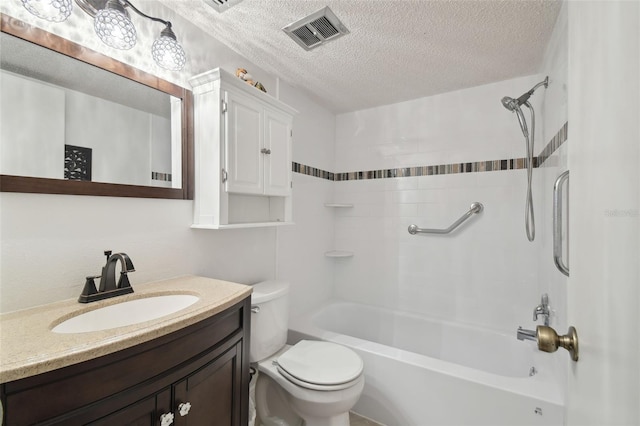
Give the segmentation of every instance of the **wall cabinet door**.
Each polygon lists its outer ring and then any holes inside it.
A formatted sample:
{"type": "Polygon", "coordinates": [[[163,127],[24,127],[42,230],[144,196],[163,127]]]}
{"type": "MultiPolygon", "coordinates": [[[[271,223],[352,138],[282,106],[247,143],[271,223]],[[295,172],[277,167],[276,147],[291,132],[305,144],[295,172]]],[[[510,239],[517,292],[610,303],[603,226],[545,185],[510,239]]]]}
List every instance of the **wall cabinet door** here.
{"type": "Polygon", "coordinates": [[[225,190],[230,193],[251,194],[273,196],[288,196],[291,192],[291,145],[292,117],[276,110],[266,107],[260,102],[242,94],[226,91],[225,96],[227,106],[225,124],[225,169],[227,176],[225,190]]]}
{"type": "Polygon", "coordinates": [[[264,146],[263,133],[263,106],[250,97],[227,91],[225,97],[227,110],[225,114],[225,146],[226,150],[225,167],[227,178],[225,188],[226,192],[250,194],[263,194],[264,190],[263,180],[264,166],[262,150],[264,146]]]}
{"type": "Polygon", "coordinates": [[[264,156],[265,164],[264,169],[265,183],[265,187],[264,191],[266,195],[285,196],[291,194],[291,167],[292,161],[291,148],[292,126],[292,117],[288,115],[269,109],[265,109],[264,122],[265,122],[264,141],[264,146],[268,153],[264,156]]]}
{"type": "Polygon", "coordinates": [[[194,137],[195,187],[193,228],[204,229],[220,229],[285,225],[293,223],[292,182],[292,138],[293,118],[297,111],[268,94],[248,85],[232,74],[218,68],[193,77],[189,80],[194,89],[194,137]]]}

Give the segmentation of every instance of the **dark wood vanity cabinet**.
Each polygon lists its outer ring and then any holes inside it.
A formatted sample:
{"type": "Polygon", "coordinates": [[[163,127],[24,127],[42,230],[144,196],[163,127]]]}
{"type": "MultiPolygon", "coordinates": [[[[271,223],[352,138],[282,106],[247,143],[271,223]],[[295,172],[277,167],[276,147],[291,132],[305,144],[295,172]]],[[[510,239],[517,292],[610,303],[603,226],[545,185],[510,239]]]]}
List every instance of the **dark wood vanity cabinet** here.
{"type": "Polygon", "coordinates": [[[214,316],[183,329],[122,351],[50,372],[1,385],[6,425],[129,425],[160,426],[162,415],[173,415],[173,421],[163,423],[178,426],[232,426],[247,425],[248,411],[250,304],[249,298],[214,316]],[[183,416],[180,412],[181,404],[190,404],[189,411],[183,406],[183,416]]]}

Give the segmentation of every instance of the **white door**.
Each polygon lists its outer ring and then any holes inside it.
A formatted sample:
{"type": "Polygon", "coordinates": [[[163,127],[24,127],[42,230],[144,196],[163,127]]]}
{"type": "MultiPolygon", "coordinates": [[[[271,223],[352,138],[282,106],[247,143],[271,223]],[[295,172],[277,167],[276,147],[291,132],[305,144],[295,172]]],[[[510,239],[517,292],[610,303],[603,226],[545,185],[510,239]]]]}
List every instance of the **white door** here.
{"type": "Polygon", "coordinates": [[[263,162],[261,150],[263,146],[263,116],[261,104],[247,96],[233,92],[225,92],[225,99],[227,103],[227,110],[225,118],[225,149],[226,153],[225,168],[227,175],[225,190],[232,193],[257,194],[263,194],[263,162]]]}
{"type": "Polygon", "coordinates": [[[570,277],[568,281],[568,322],[576,327],[580,341],[580,360],[570,365],[566,420],[568,425],[640,425],[640,175],[638,169],[640,165],[640,1],[569,2],[569,3],[569,168],[571,172],[570,189],[570,277]]]}
{"type": "Polygon", "coordinates": [[[265,144],[266,154],[264,155],[265,165],[265,195],[288,196],[291,192],[291,142],[292,120],[291,116],[268,109],[266,109],[264,114],[265,126],[265,144]]]}

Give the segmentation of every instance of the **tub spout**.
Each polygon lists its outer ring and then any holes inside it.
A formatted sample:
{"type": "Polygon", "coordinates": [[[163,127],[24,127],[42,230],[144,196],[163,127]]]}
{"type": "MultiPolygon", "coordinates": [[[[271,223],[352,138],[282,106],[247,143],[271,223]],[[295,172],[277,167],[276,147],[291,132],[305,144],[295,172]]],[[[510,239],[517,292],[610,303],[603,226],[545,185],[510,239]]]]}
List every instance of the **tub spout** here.
{"type": "Polygon", "coordinates": [[[543,317],[545,326],[549,326],[549,321],[550,313],[548,300],[548,296],[546,293],[542,295],[540,304],[534,308],[533,315],[533,321],[537,321],[539,316],[543,317]]]}
{"type": "Polygon", "coordinates": [[[529,340],[537,342],[537,332],[533,330],[523,329],[522,327],[518,327],[517,334],[517,339],[520,340],[529,340]]]}

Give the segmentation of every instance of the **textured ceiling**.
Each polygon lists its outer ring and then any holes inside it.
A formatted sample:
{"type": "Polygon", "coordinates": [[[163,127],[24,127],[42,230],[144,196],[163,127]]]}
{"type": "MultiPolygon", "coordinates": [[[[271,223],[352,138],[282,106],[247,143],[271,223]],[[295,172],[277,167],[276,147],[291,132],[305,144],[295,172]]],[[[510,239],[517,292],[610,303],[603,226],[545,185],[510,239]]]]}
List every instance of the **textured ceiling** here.
{"type": "Polygon", "coordinates": [[[219,13],[205,4],[203,0],[159,0],[164,4],[243,56],[296,87],[304,88],[311,96],[337,113],[373,107],[537,73],[561,5],[560,1],[526,0],[322,0],[244,0],[223,13],[219,13]],[[352,33],[311,51],[304,51],[280,29],[286,25],[328,5],[352,33]]]}

